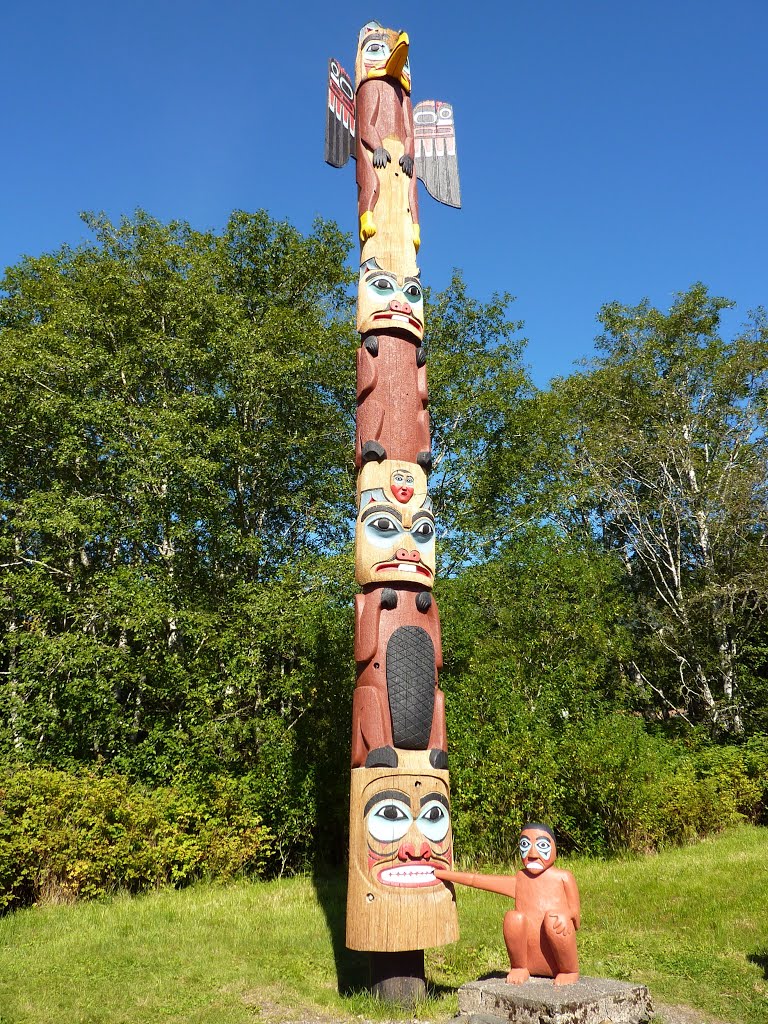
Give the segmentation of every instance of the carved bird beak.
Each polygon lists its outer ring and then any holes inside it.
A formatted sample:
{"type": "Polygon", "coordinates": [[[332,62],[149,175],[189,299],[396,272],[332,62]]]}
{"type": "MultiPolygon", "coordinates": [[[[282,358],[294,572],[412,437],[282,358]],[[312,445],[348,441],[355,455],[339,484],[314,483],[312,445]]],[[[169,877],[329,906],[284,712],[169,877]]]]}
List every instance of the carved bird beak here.
{"type": "Polygon", "coordinates": [[[409,38],[407,32],[401,32],[394,48],[387,61],[386,68],[386,75],[391,77],[399,81],[408,56],[409,44],[409,38]]]}

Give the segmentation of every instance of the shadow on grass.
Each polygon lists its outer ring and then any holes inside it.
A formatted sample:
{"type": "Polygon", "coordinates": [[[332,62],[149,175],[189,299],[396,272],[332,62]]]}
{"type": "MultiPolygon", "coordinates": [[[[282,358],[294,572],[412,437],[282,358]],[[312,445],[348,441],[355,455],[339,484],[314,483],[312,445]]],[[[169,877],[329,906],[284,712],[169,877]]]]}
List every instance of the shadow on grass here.
{"type": "Polygon", "coordinates": [[[762,951],[761,952],[748,954],[747,957],[748,962],[755,964],[762,969],[764,978],[768,981],[768,952],[762,951]]]}
{"type": "Polygon", "coordinates": [[[346,932],[346,874],[340,870],[332,873],[320,871],[313,874],[313,883],[318,900],[325,916],[331,939],[335,964],[339,995],[348,996],[367,990],[370,984],[369,960],[367,953],[348,950],[345,944],[346,932]]]}

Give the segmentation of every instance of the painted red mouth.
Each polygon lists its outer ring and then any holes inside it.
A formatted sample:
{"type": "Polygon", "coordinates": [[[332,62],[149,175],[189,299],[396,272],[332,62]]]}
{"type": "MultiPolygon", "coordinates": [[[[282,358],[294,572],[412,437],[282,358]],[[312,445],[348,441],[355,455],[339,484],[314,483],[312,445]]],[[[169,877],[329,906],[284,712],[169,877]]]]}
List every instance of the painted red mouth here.
{"type": "Polygon", "coordinates": [[[399,562],[382,563],[376,566],[376,572],[393,570],[409,574],[424,574],[427,578],[431,578],[433,574],[426,566],[420,563],[410,562],[399,562]]]}
{"type": "Polygon", "coordinates": [[[434,874],[434,865],[422,860],[383,869],[378,875],[378,880],[381,884],[399,887],[420,887],[441,884],[434,874]]]}

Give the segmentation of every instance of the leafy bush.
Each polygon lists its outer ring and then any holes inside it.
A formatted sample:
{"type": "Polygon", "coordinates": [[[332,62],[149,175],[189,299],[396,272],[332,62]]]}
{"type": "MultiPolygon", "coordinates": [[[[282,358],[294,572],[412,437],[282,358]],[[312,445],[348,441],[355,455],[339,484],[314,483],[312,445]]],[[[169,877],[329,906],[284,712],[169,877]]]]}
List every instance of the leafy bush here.
{"type": "Polygon", "coordinates": [[[613,714],[565,724],[559,731],[522,717],[490,738],[482,722],[483,709],[477,709],[477,727],[456,740],[452,752],[453,817],[457,851],[462,858],[488,862],[509,861],[514,857],[518,830],[525,820],[546,820],[556,829],[561,849],[596,855],[622,851],[646,852],[704,837],[743,821],[765,823],[768,810],[768,736],[752,737],[744,746],[687,745],[647,733],[640,718],[625,714],[613,714]]]}
{"type": "Polygon", "coordinates": [[[217,777],[195,790],[180,785],[147,790],[131,784],[125,777],[84,772],[75,774],[49,769],[9,768],[0,774],[0,907],[18,906],[37,901],[101,898],[121,888],[133,892],[164,884],[183,885],[202,876],[226,880],[244,871],[261,873],[270,851],[270,833],[243,800],[238,780],[217,777]]]}

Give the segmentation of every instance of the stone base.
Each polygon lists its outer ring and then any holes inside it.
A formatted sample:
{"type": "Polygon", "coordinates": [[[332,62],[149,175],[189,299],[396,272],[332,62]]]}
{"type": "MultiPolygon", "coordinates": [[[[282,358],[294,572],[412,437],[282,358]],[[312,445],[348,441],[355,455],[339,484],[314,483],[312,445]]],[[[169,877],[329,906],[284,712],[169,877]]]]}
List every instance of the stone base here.
{"type": "Polygon", "coordinates": [[[550,978],[533,978],[521,985],[507,984],[503,974],[465,984],[458,989],[459,1024],[502,1024],[507,1021],[516,1024],[640,1024],[650,1021],[654,1011],[647,987],[607,979],[582,977],[574,984],[555,987],[550,978]]]}

